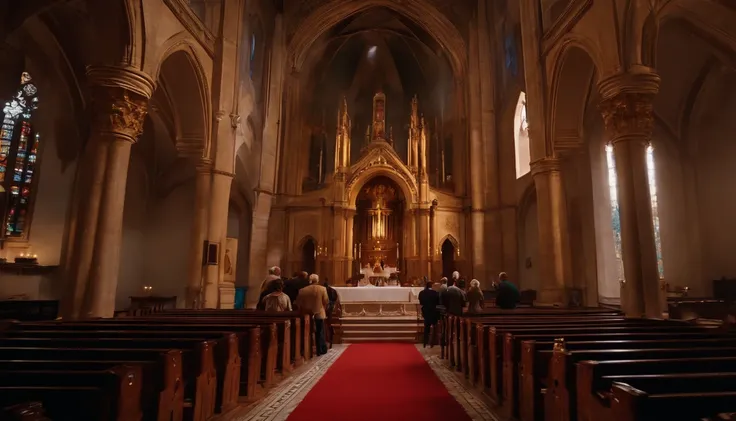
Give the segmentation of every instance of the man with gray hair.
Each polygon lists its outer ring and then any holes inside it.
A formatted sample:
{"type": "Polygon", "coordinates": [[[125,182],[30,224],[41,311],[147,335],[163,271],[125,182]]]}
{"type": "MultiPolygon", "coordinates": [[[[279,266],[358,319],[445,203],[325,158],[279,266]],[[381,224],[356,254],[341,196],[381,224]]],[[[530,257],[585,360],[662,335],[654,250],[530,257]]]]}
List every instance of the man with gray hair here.
{"type": "Polygon", "coordinates": [[[310,274],[309,279],[310,285],[299,290],[296,302],[297,306],[302,313],[313,316],[315,327],[315,335],[317,343],[317,356],[327,354],[328,350],[325,335],[325,320],[327,316],[326,310],[329,304],[329,297],[326,288],[319,284],[319,276],[316,274],[310,274]]]}
{"type": "Polygon", "coordinates": [[[268,275],[266,279],[262,282],[260,290],[261,293],[265,291],[267,289],[269,282],[277,279],[281,279],[281,270],[278,266],[274,266],[268,269],[268,275]]]}

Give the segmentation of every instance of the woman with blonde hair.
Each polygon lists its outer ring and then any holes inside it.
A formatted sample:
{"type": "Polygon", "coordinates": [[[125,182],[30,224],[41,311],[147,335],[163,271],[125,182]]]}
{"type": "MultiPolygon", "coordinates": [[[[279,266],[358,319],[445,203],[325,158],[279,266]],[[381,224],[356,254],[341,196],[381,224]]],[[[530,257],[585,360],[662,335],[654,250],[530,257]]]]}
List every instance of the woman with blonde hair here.
{"type": "Polygon", "coordinates": [[[469,303],[468,310],[469,313],[480,313],[483,311],[484,303],[484,298],[482,290],[480,288],[480,284],[477,279],[473,279],[470,283],[470,287],[467,294],[468,302],[469,303]]]}

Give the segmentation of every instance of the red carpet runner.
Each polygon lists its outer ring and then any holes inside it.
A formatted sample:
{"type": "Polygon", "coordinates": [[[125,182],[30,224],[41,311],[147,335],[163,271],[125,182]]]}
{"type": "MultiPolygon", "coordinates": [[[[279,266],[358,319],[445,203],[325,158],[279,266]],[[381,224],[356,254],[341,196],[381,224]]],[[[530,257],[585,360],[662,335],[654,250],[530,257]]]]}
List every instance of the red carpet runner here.
{"type": "Polygon", "coordinates": [[[402,421],[419,420],[423,421],[442,420],[462,421],[471,419],[449,393],[413,344],[356,344],[349,346],[289,416],[286,421],[402,421]]]}

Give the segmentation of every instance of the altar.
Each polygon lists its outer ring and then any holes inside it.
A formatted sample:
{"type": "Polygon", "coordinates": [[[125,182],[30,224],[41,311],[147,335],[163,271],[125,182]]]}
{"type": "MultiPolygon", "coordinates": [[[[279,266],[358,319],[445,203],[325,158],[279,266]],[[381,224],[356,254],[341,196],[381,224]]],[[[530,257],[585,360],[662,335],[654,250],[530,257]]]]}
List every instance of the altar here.
{"type": "Polygon", "coordinates": [[[342,316],[408,316],[419,315],[420,311],[418,296],[423,287],[409,287],[391,286],[377,287],[372,285],[363,287],[333,287],[338,293],[342,307],[342,316]]]}

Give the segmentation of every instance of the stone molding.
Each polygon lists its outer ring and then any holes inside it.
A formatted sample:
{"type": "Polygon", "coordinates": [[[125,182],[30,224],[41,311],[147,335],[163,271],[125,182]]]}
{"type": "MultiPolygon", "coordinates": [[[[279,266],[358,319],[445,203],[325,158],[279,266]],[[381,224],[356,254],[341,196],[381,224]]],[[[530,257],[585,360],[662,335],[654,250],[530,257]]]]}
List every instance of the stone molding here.
{"type": "Polygon", "coordinates": [[[131,67],[111,66],[101,66],[88,66],[86,72],[88,82],[90,86],[112,88],[120,88],[136,94],[146,99],[150,99],[155,89],[155,83],[151,77],[147,74],[131,67]]]}
{"type": "Polygon", "coordinates": [[[539,175],[551,172],[560,172],[560,162],[559,158],[555,157],[546,157],[531,162],[531,173],[533,177],[539,175]]]}

